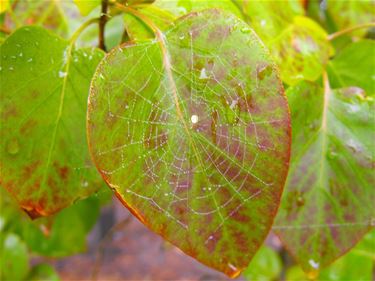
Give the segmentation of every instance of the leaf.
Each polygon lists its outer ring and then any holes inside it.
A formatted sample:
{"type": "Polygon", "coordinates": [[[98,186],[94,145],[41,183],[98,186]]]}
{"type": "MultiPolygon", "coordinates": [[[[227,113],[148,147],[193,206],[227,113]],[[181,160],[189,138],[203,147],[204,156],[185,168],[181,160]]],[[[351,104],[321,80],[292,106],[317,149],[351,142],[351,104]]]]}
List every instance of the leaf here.
{"type": "Polygon", "coordinates": [[[88,137],[91,154],[100,173],[122,202],[140,221],[194,258],[231,276],[235,276],[245,268],[267,234],[277,209],[288,166],[290,139],[289,116],[282,86],[277,76],[275,67],[262,43],[247,25],[231,14],[215,9],[189,14],[175,22],[174,27],[155,39],[138,43],[128,43],[112,50],[99,66],[93,80],[89,98],[88,121],[88,137]]]}
{"type": "MultiPolygon", "coordinates": [[[[372,280],[372,275],[374,255],[373,251],[374,245],[375,232],[373,231],[366,235],[362,241],[354,248],[327,268],[323,270],[315,280],[322,281],[361,280],[372,280]]],[[[286,273],[286,280],[294,281],[297,280],[303,281],[304,280],[309,280],[305,274],[297,265],[288,269],[286,273]]]]}
{"type": "Polygon", "coordinates": [[[2,13],[8,10],[10,5],[9,2],[9,0],[1,0],[0,3],[0,13],[2,13]]]}
{"type": "Polygon", "coordinates": [[[249,24],[264,42],[268,42],[271,41],[285,30],[292,23],[295,16],[301,16],[305,13],[303,7],[300,1],[291,0],[277,1],[259,1],[237,0],[249,24]]]}
{"type": "Polygon", "coordinates": [[[375,216],[373,205],[375,201],[373,189],[374,185],[374,141],[375,137],[374,116],[374,100],[353,88],[333,90],[327,89],[325,91],[315,84],[304,82],[288,89],[287,95],[291,111],[293,136],[292,155],[292,160],[280,210],[277,217],[274,229],[281,239],[283,243],[307,273],[308,271],[312,278],[323,267],[328,265],[355,245],[371,227],[371,221],[375,216]]]}
{"type": "Polygon", "coordinates": [[[51,265],[47,264],[38,264],[32,268],[32,270],[29,275],[27,280],[34,281],[59,281],[60,279],[57,273],[53,267],[51,265]]]}
{"type": "Polygon", "coordinates": [[[37,220],[29,223],[21,223],[19,231],[25,241],[32,251],[50,257],[61,257],[84,252],[87,248],[87,236],[99,217],[100,204],[97,198],[89,197],[88,199],[82,200],[63,210],[54,216],[37,220]]]}
{"type": "Polygon", "coordinates": [[[303,17],[304,11],[301,1],[287,0],[289,1],[240,1],[245,16],[250,25],[257,33],[271,51],[281,72],[281,79],[289,85],[293,85],[302,80],[316,81],[322,73],[324,66],[327,62],[331,51],[326,32],[315,22],[307,17],[303,17]]]}
{"type": "Polygon", "coordinates": [[[29,270],[29,259],[26,246],[20,239],[18,236],[12,233],[1,233],[0,240],[0,280],[21,280],[25,277],[29,270]]]}
{"type": "Polygon", "coordinates": [[[7,189],[16,199],[21,207],[32,217],[45,216],[52,214],[69,205],[75,200],[88,196],[100,187],[101,181],[98,174],[92,166],[88,153],[85,134],[85,113],[90,80],[97,65],[103,55],[98,49],[84,50],[76,50],[67,42],[39,27],[26,27],[18,30],[8,38],[0,48],[1,58],[1,77],[7,77],[1,81],[1,101],[0,110],[2,127],[0,131],[1,169],[1,185],[7,189]]]}
{"type": "Polygon", "coordinates": [[[314,81],[318,79],[321,75],[325,66],[328,61],[331,50],[332,51],[329,43],[327,39],[327,34],[318,24],[306,17],[301,17],[299,16],[294,18],[294,21],[276,37],[267,43],[280,68],[282,80],[289,85],[293,85],[302,80],[314,81]]]}
{"type": "Polygon", "coordinates": [[[351,44],[347,47],[330,61],[328,69],[329,77],[331,82],[332,88],[339,88],[351,86],[362,88],[370,95],[374,95],[375,93],[374,81],[375,77],[375,62],[374,57],[375,51],[375,43],[371,40],[363,40],[351,44]]]}
{"type": "MultiPolygon", "coordinates": [[[[154,5],[148,5],[137,10],[145,16],[146,16],[150,19],[157,25],[159,29],[164,30],[168,29],[168,28],[173,22],[177,18],[173,14],[154,5]]],[[[154,35],[151,29],[140,20],[136,17],[130,14],[125,14],[124,19],[128,35],[130,40],[142,40],[152,38],[154,38],[154,35]]]]}
{"type": "MultiPolygon", "coordinates": [[[[373,22],[374,20],[374,16],[375,2],[371,0],[364,0],[360,1],[327,1],[325,8],[330,16],[334,22],[338,31],[343,29],[350,28],[356,25],[373,22]]],[[[366,33],[366,29],[354,31],[351,35],[362,37],[366,33]]]]}
{"type": "Polygon", "coordinates": [[[231,0],[210,1],[204,0],[179,0],[175,1],[163,0],[156,0],[153,5],[158,7],[175,15],[176,16],[181,16],[185,15],[189,13],[211,8],[220,9],[231,13],[235,15],[240,18],[242,17],[241,11],[235,3],[231,0]]]}
{"type": "Polygon", "coordinates": [[[101,0],[73,0],[79,9],[80,13],[84,16],[88,15],[89,13],[101,4],[101,0]]]}
{"type": "Polygon", "coordinates": [[[245,270],[243,274],[247,280],[266,281],[276,280],[279,276],[281,274],[282,266],[281,260],[276,251],[271,248],[266,246],[262,246],[253,259],[246,270],[245,270]]]}

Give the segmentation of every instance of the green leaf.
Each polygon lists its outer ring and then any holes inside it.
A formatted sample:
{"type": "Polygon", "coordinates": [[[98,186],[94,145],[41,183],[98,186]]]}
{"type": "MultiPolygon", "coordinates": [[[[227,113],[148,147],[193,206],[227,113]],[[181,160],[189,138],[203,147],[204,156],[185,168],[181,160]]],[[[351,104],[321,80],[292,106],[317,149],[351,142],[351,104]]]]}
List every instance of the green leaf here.
{"type": "MultiPolygon", "coordinates": [[[[173,14],[154,5],[148,5],[137,10],[145,16],[152,20],[154,24],[158,26],[158,28],[162,30],[166,30],[173,22],[177,18],[173,14]]],[[[128,35],[130,40],[139,40],[151,38],[155,37],[151,29],[140,20],[136,17],[130,14],[125,14],[124,17],[126,27],[128,35]]]]}
{"type": "Polygon", "coordinates": [[[29,259],[26,246],[24,242],[16,235],[12,233],[6,233],[0,232],[0,280],[21,280],[25,277],[29,270],[29,259]]]}
{"type": "MultiPolygon", "coordinates": [[[[353,26],[366,23],[374,22],[374,18],[375,2],[371,0],[351,1],[335,1],[331,0],[326,2],[326,6],[325,8],[334,22],[336,26],[337,30],[340,30],[353,27],[353,26]]],[[[357,36],[362,36],[366,34],[366,29],[361,29],[363,30],[358,30],[350,34],[357,36]]]]}
{"type": "Polygon", "coordinates": [[[104,54],[96,49],[84,50],[75,50],[73,46],[67,42],[39,27],[26,27],[18,30],[8,38],[0,47],[1,59],[1,101],[0,110],[2,127],[0,131],[1,171],[1,183],[16,199],[21,207],[32,217],[44,216],[52,214],[67,206],[77,199],[86,197],[98,189],[101,183],[100,177],[92,166],[87,148],[85,132],[85,114],[90,80],[98,63],[104,54]]]}
{"type": "Polygon", "coordinates": [[[100,206],[97,198],[89,197],[88,199],[82,200],[63,210],[54,216],[52,217],[40,219],[29,223],[25,222],[20,225],[20,233],[32,251],[44,255],[54,257],[60,257],[79,253],[87,250],[86,237],[87,235],[94,225],[99,215],[100,206]]]}
{"type": "Polygon", "coordinates": [[[281,260],[279,256],[276,251],[271,248],[266,246],[262,246],[253,259],[246,270],[244,271],[243,275],[245,276],[246,280],[267,281],[277,280],[280,274],[282,269],[282,265],[281,260]]]}
{"type": "Polygon", "coordinates": [[[316,23],[309,18],[297,16],[295,17],[293,22],[274,38],[266,43],[274,56],[280,68],[282,80],[289,85],[293,85],[302,80],[315,81],[320,77],[329,58],[330,52],[332,51],[328,41],[326,32],[316,23]]]}
{"type": "Polygon", "coordinates": [[[84,16],[88,15],[89,13],[101,4],[101,0],[73,0],[79,9],[80,13],[84,16]]]}
{"type": "Polygon", "coordinates": [[[31,271],[27,279],[27,280],[32,281],[59,281],[60,279],[57,273],[53,267],[51,265],[47,264],[39,264],[35,266],[34,266],[31,271]]]}
{"type": "Polygon", "coordinates": [[[328,265],[355,245],[362,236],[371,229],[371,221],[375,214],[373,205],[375,201],[373,189],[375,184],[374,171],[374,141],[375,137],[374,116],[374,100],[353,88],[325,91],[315,84],[304,82],[288,89],[287,95],[291,109],[293,136],[292,160],[280,210],[274,228],[284,244],[306,272],[313,276],[323,267],[328,265]]]}
{"type": "Polygon", "coordinates": [[[304,12],[302,5],[299,1],[289,0],[287,1],[239,1],[249,25],[253,28],[271,51],[280,69],[282,81],[292,86],[299,81],[304,80],[314,81],[319,78],[328,60],[331,48],[327,39],[327,34],[315,21],[303,16],[304,12]]]}
{"type": "Polygon", "coordinates": [[[237,0],[238,4],[241,8],[246,18],[250,25],[265,43],[271,41],[280,34],[291,24],[295,16],[301,16],[305,13],[302,4],[298,1],[293,0],[275,1],[259,1],[237,0]]]}
{"type": "MultiPolygon", "coordinates": [[[[333,281],[350,280],[367,281],[372,280],[372,275],[374,256],[373,250],[375,246],[374,233],[375,235],[374,229],[372,232],[368,233],[360,243],[349,252],[340,258],[327,268],[323,270],[315,280],[320,281],[333,281]]],[[[294,281],[297,280],[301,281],[310,279],[305,274],[297,265],[288,269],[286,273],[286,280],[294,281]]]]}
{"type": "Polygon", "coordinates": [[[204,0],[178,0],[174,1],[166,0],[156,0],[153,5],[158,7],[175,15],[176,16],[182,16],[191,12],[194,12],[206,9],[214,8],[223,10],[231,13],[235,15],[240,18],[242,18],[241,12],[236,4],[231,0],[210,1],[204,0]]]}
{"type": "Polygon", "coordinates": [[[268,53],[254,32],[243,22],[231,14],[214,9],[190,14],[176,21],[173,28],[153,40],[124,45],[111,51],[99,66],[93,80],[89,99],[88,122],[88,136],[91,154],[100,173],[126,207],[140,220],[151,229],[196,259],[231,276],[239,274],[245,268],[267,234],[278,206],[288,167],[290,139],[289,115],[281,83],[268,53]]]}
{"type": "Polygon", "coordinates": [[[374,83],[375,75],[375,62],[374,58],[375,54],[375,42],[371,40],[363,40],[351,44],[339,53],[329,64],[328,72],[332,88],[339,88],[353,86],[361,88],[370,95],[375,95],[375,89],[374,83]]]}

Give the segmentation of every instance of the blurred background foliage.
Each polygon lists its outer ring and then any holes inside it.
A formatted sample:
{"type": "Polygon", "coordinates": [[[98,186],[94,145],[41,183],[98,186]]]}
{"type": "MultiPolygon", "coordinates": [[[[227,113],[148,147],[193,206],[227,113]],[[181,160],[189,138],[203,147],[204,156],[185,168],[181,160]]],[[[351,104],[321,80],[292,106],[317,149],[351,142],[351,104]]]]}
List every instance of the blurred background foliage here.
{"type": "MultiPolygon", "coordinates": [[[[315,81],[319,78],[326,66],[332,89],[355,85],[363,89],[370,95],[374,94],[374,81],[368,78],[368,73],[373,73],[374,57],[374,29],[359,29],[330,41],[324,40],[328,35],[350,27],[374,21],[374,1],[320,1],[316,0],[254,1],[237,0],[233,1],[171,1],[167,0],[145,1],[134,0],[127,3],[133,4],[156,23],[161,29],[165,29],[178,17],[191,11],[213,7],[226,9],[246,20],[270,49],[281,69],[281,77],[286,87],[295,85],[302,80],[315,81]],[[296,48],[289,48],[290,37],[296,38],[296,48]],[[307,35],[313,38],[315,44],[304,44],[307,35]],[[328,60],[334,55],[334,59],[328,60]]],[[[56,261],[87,251],[90,243],[97,249],[105,235],[120,222],[113,217],[112,194],[108,188],[103,188],[97,193],[83,200],[77,202],[53,216],[32,221],[17,206],[2,187],[0,193],[0,280],[60,280],[56,261]],[[111,216],[105,215],[109,208],[111,216]]],[[[86,20],[100,15],[100,1],[58,0],[0,0],[0,42],[4,40],[9,33],[24,25],[41,25],[67,39],[86,20]]],[[[306,275],[287,253],[272,233],[265,243],[239,279],[246,280],[308,280],[310,276],[306,275]]],[[[354,248],[327,268],[322,270],[316,280],[374,280],[375,246],[375,232],[371,231],[354,248]]],[[[111,19],[106,26],[106,45],[108,50],[127,40],[140,40],[153,37],[152,32],[134,16],[113,10],[110,15],[111,19]]],[[[78,41],[79,46],[92,46],[97,44],[98,31],[96,25],[86,29],[78,41]]],[[[195,276],[197,280],[207,280],[211,277],[195,276]]],[[[122,231],[126,234],[126,226],[122,231]]]]}

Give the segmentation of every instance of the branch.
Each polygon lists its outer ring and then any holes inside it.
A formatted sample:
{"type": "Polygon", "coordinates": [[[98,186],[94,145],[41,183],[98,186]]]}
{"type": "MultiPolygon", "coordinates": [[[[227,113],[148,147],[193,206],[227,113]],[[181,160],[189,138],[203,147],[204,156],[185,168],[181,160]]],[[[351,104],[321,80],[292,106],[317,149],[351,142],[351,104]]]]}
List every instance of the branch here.
{"type": "Polygon", "coordinates": [[[108,0],[102,0],[101,5],[101,13],[99,23],[99,30],[98,47],[104,51],[106,51],[105,42],[105,25],[108,19],[107,15],[108,5],[108,0]]]}

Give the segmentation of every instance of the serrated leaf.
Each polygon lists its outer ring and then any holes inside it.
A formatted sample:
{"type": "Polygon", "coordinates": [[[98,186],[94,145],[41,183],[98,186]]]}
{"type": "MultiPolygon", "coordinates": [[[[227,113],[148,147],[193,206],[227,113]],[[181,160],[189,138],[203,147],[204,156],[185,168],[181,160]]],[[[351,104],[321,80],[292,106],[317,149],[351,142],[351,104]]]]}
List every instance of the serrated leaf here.
{"type": "Polygon", "coordinates": [[[156,39],[135,44],[126,44],[111,51],[99,66],[93,80],[89,99],[88,122],[88,137],[92,156],[100,173],[126,207],[140,220],[151,229],[196,259],[231,276],[236,276],[245,268],[267,234],[277,209],[288,166],[290,138],[289,115],[281,83],[268,53],[254,32],[243,22],[231,14],[217,10],[207,10],[190,14],[176,21],[174,27],[156,39]]]}
{"type": "Polygon", "coordinates": [[[374,61],[375,53],[375,42],[371,40],[363,40],[351,44],[339,53],[329,64],[328,70],[329,76],[331,82],[332,88],[340,88],[349,86],[362,88],[367,93],[370,95],[375,95],[375,59],[374,61]]]}
{"type": "Polygon", "coordinates": [[[18,30],[13,34],[0,46],[1,60],[1,103],[0,107],[1,119],[0,142],[1,158],[1,183],[16,199],[21,207],[32,217],[44,216],[52,214],[67,206],[77,199],[87,196],[99,188],[101,181],[91,163],[87,148],[85,132],[85,114],[90,80],[97,65],[103,55],[98,49],[77,50],[69,43],[39,27],[26,27],[18,30]]]}
{"type": "Polygon", "coordinates": [[[323,267],[328,265],[355,245],[371,227],[371,222],[374,218],[375,212],[373,206],[375,199],[373,188],[375,184],[374,171],[374,141],[375,137],[374,116],[374,100],[353,88],[334,90],[327,88],[325,92],[317,85],[310,83],[304,83],[288,89],[288,99],[291,110],[293,135],[292,160],[280,210],[278,214],[274,228],[284,244],[306,272],[313,276],[323,267]]]}

